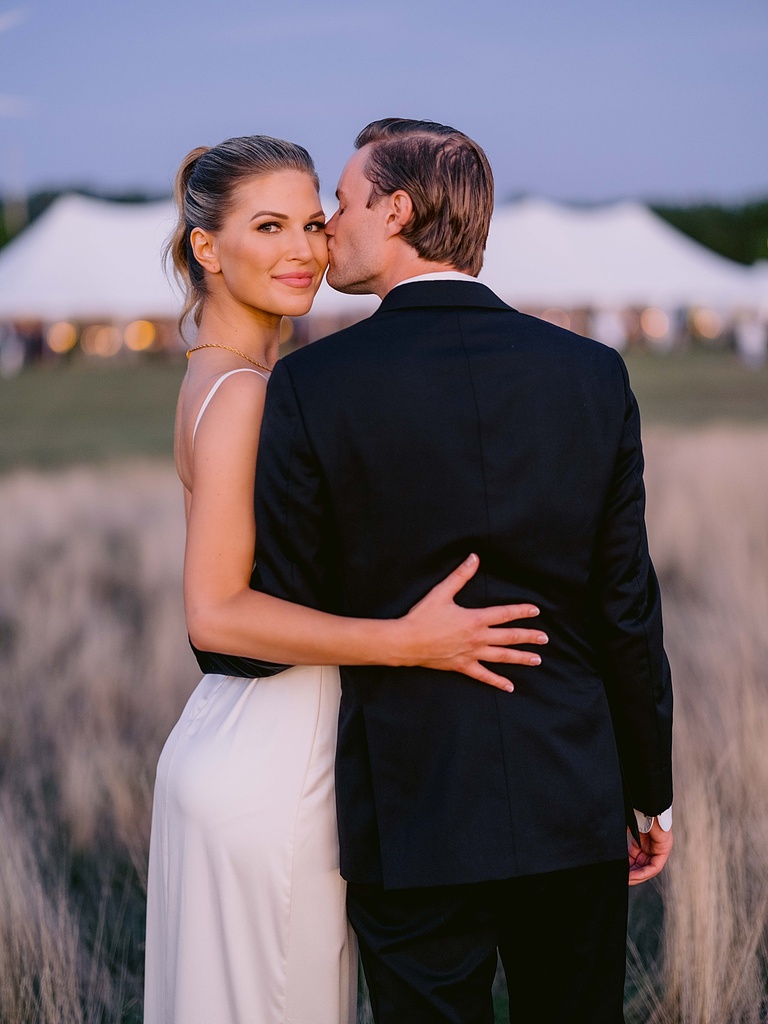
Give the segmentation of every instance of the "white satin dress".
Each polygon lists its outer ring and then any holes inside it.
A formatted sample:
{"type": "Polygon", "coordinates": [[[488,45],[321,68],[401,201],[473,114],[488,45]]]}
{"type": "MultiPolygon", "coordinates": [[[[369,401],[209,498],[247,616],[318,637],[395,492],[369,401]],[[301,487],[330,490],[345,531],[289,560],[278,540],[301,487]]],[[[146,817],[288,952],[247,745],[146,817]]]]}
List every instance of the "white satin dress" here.
{"type": "MultiPolygon", "coordinates": [[[[340,690],[337,667],[298,666],[272,677],[252,679],[206,674],[194,691],[163,749],[157,769],[150,847],[146,945],[145,1024],[353,1024],[356,1015],[357,953],[345,910],[345,884],[340,876],[334,792],[334,763],[340,690]]],[[[198,424],[213,391],[198,415],[198,424]]]]}

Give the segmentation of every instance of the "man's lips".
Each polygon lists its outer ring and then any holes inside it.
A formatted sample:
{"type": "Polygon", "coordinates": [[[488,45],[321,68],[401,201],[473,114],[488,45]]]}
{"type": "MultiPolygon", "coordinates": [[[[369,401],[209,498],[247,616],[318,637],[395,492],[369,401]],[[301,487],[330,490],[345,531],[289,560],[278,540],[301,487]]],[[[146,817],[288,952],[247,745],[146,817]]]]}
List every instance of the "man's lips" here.
{"type": "Polygon", "coordinates": [[[274,276],[275,280],[292,287],[299,288],[305,288],[311,286],[313,279],[313,274],[306,272],[296,272],[291,274],[279,275],[274,276]]]}

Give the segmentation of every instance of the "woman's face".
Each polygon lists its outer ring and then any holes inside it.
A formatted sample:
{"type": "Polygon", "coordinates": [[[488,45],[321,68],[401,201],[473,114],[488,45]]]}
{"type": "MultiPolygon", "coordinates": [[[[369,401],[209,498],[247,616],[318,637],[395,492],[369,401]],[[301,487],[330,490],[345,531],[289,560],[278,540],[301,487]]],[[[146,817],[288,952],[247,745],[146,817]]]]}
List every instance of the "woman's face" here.
{"type": "Polygon", "coordinates": [[[324,230],[325,219],[317,191],[310,176],[302,171],[287,170],[245,179],[234,189],[231,208],[221,229],[211,238],[220,273],[219,281],[237,302],[253,309],[275,315],[298,316],[308,312],[328,264],[327,245],[324,230]]]}

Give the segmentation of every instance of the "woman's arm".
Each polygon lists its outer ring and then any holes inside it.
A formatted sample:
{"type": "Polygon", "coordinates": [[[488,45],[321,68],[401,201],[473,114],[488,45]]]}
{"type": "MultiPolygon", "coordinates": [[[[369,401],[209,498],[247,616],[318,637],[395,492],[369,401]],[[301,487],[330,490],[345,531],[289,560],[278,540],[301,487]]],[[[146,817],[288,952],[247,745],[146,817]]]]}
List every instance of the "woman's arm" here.
{"type": "Polygon", "coordinates": [[[382,620],[341,617],[293,604],[250,589],[249,583],[256,541],[253,502],[257,448],[265,395],[263,383],[253,374],[237,374],[227,380],[213,398],[198,428],[193,454],[192,493],[188,519],[184,572],[184,594],[188,631],[197,648],[293,664],[420,665],[459,672],[509,691],[513,685],[479,661],[534,665],[540,663],[539,655],[508,649],[507,645],[547,642],[540,630],[499,628],[501,624],[539,614],[532,605],[510,605],[487,609],[464,609],[453,602],[454,596],[476,571],[479,563],[473,555],[401,619],[382,620]]]}

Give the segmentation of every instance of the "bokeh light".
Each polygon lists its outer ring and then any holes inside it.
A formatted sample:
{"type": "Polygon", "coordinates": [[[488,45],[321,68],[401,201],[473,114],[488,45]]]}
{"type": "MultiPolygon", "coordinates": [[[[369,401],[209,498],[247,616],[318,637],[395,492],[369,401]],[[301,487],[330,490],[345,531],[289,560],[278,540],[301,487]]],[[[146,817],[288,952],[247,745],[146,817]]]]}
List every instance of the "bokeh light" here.
{"type": "Polygon", "coordinates": [[[565,310],[555,307],[544,309],[541,315],[542,319],[556,326],[566,329],[570,329],[571,323],[571,318],[565,310]]]}
{"type": "Polygon", "coordinates": [[[123,335],[124,341],[127,347],[133,351],[143,351],[151,347],[155,340],[156,336],[156,330],[154,324],[145,320],[137,320],[128,324],[125,329],[123,335]]]}
{"type": "Polygon", "coordinates": [[[664,340],[668,335],[670,327],[670,322],[669,317],[663,310],[653,307],[644,309],[640,316],[640,325],[643,333],[651,342],[659,342],[664,340]]]}
{"type": "Polygon", "coordinates": [[[283,317],[280,329],[280,344],[284,344],[292,338],[295,330],[293,320],[289,317],[283,317]]]}
{"type": "Polygon", "coordinates": [[[117,327],[106,325],[92,325],[84,330],[81,339],[81,348],[86,354],[107,357],[114,356],[119,350],[122,344],[122,334],[117,327]]]}
{"type": "Polygon", "coordinates": [[[693,332],[702,338],[708,340],[713,340],[719,337],[723,330],[723,319],[716,311],[705,308],[700,308],[692,311],[689,317],[689,324],[693,332]]]}
{"type": "Polygon", "coordinates": [[[50,325],[46,334],[46,342],[50,350],[58,354],[63,354],[71,350],[74,346],[77,340],[77,331],[75,325],[66,321],[60,321],[50,325]]]}

